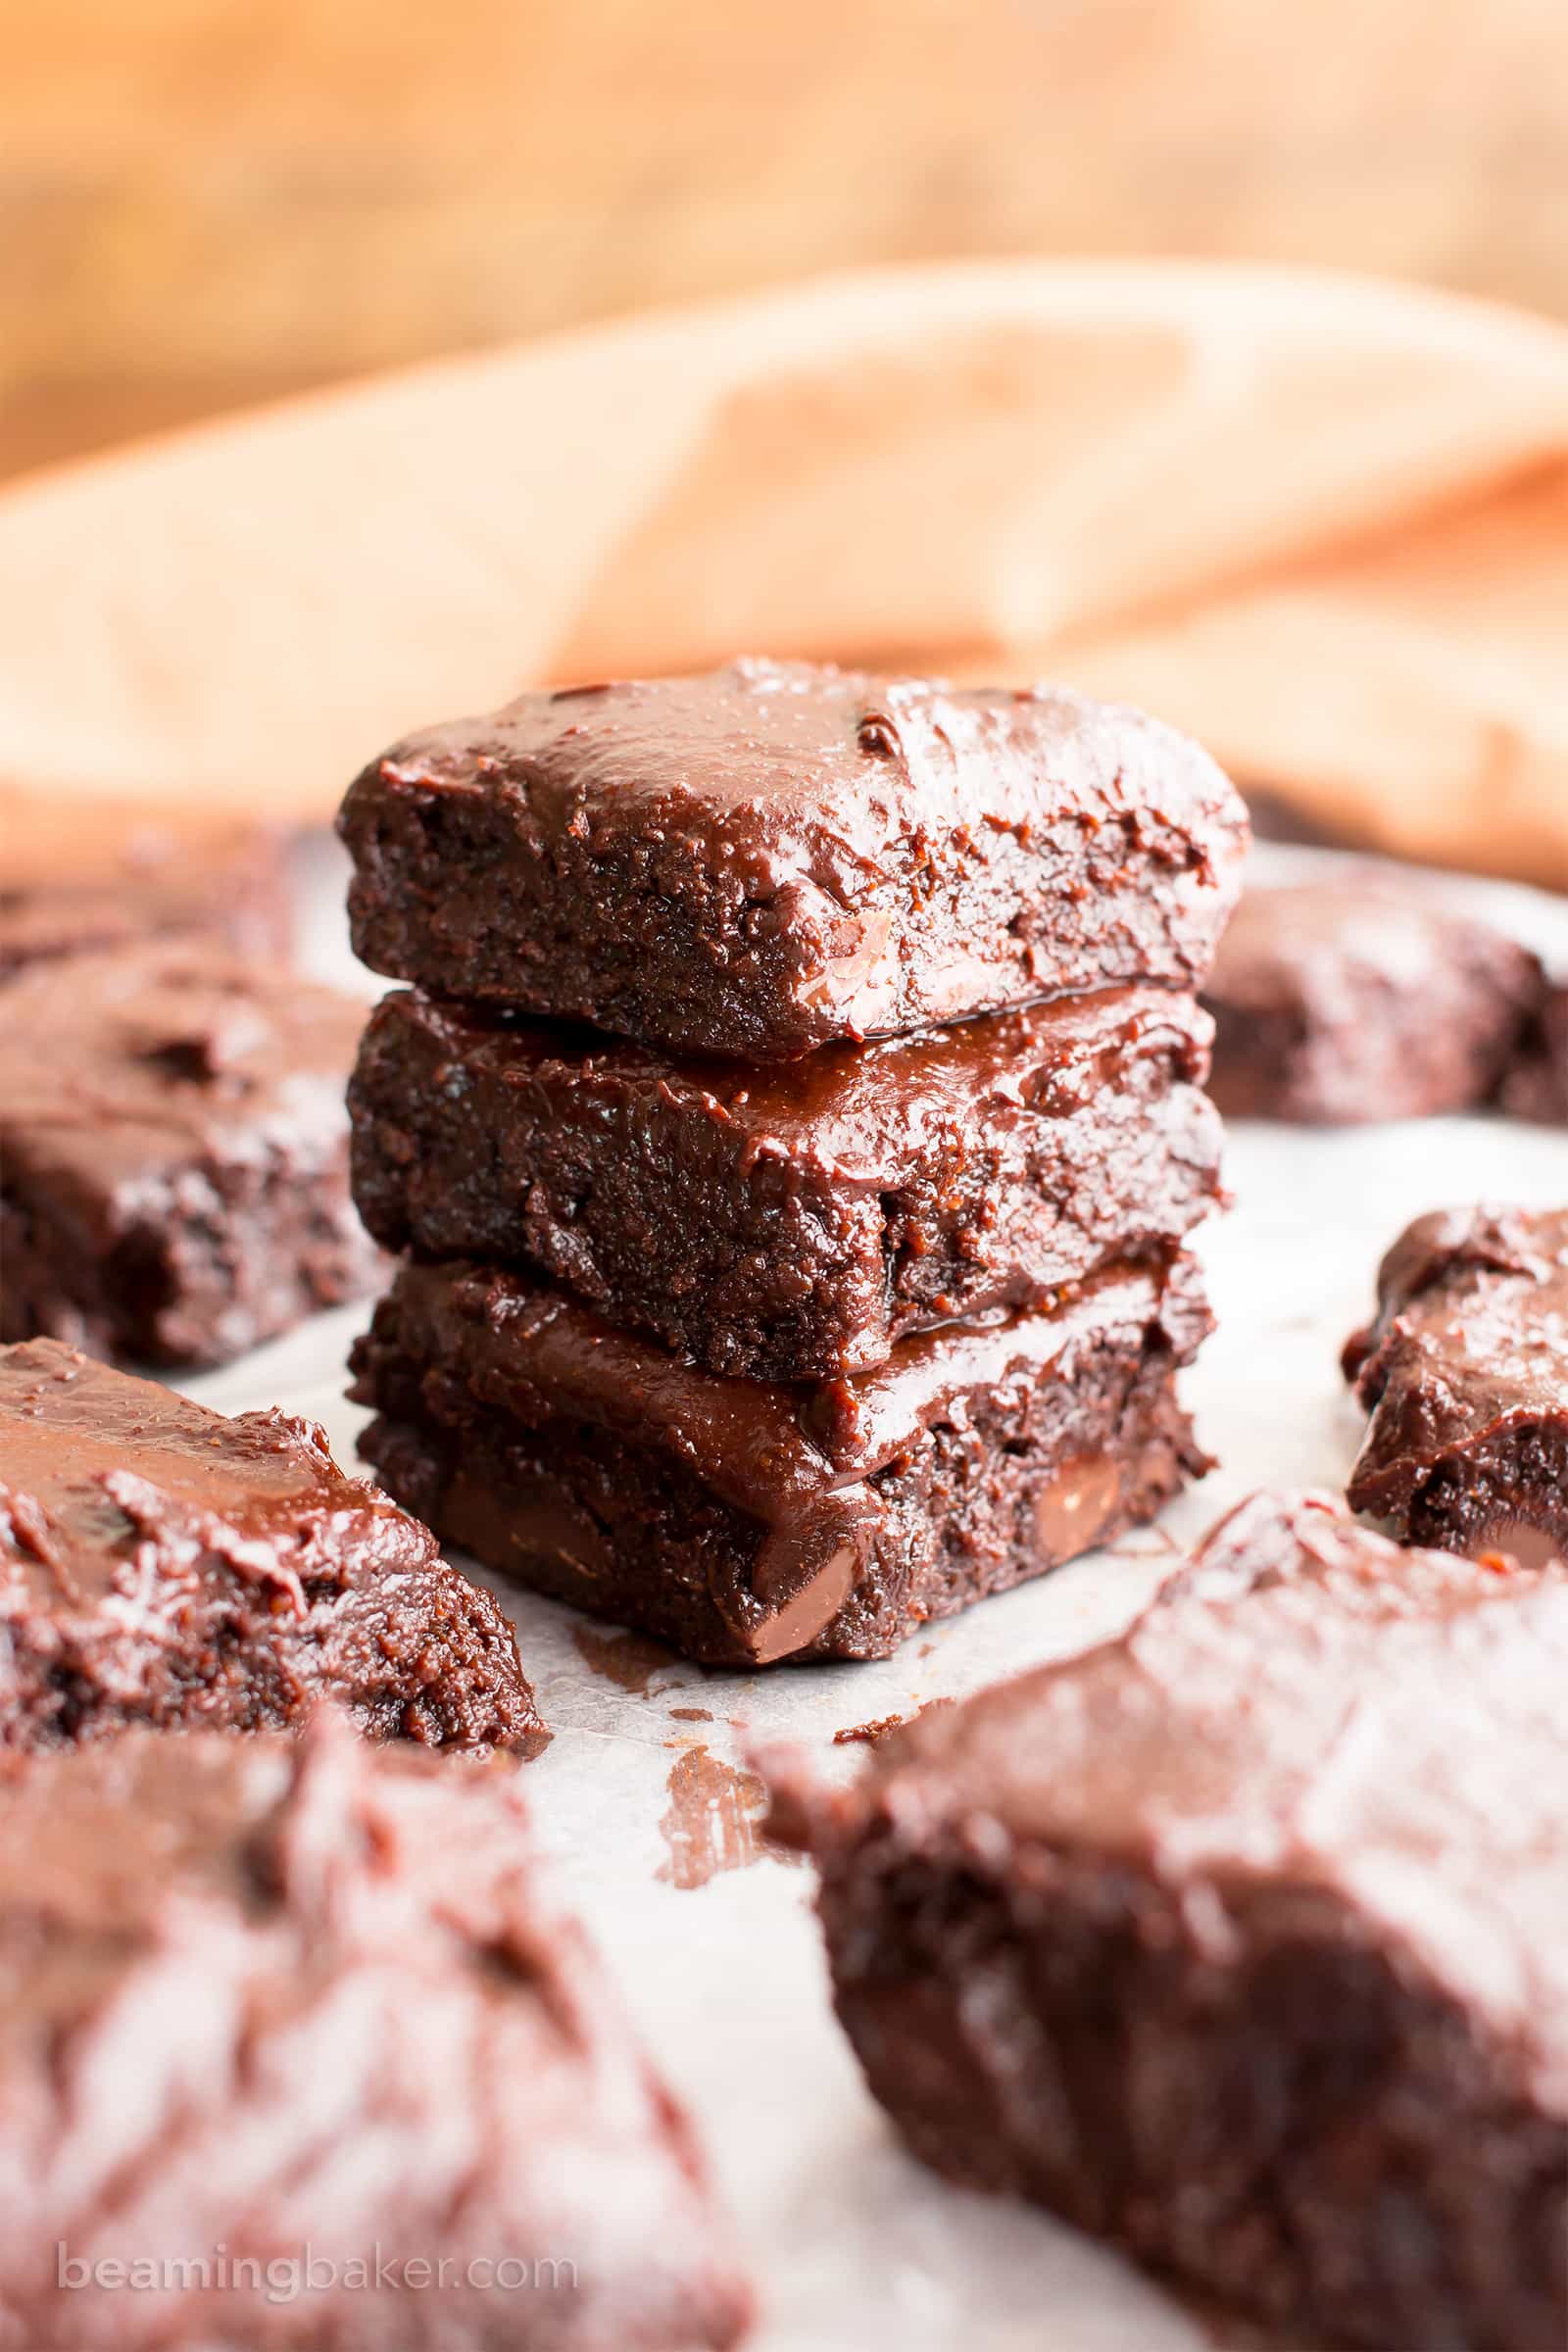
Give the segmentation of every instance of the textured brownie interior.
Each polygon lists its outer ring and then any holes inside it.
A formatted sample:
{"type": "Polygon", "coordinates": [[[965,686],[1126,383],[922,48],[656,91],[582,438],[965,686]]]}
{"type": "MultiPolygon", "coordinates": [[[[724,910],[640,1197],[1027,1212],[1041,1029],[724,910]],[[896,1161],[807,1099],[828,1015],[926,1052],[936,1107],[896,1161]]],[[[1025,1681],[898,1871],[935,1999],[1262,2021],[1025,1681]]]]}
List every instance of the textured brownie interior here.
{"type": "Polygon", "coordinates": [[[1146,988],[982,1019],[917,1038],[835,1049],[772,1068],[669,1056],[583,1033],[485,1019],[405,993],[384,1000],[367,1032],[351,1091],[354,1195],[369,1228],[390,1249],[542,1268],[615,1322],[646,1331],[714,1371],[780,1380],[826,1376],[881,1361],[905,1333],[1040,1298],[1108,1260],[1167,1252],[1219,1197],[1220,1120],[1203,1093],[1208,1021],[1190,1001],[1146,988]]]}
{"type": "Polygon", "coordinates": [[[957,2182],[1029,2196],[1288,2328],[1307,2328],[1309,2340],[1369,2346],[1549,2346],[1561,2333],[1568,2295],[1564,2126],[1530,2097],[1506,2045],[1482,2040],[1460,2004],[1373,1945],[1352,1911],[1312,1891],[1258,1886],[1235,1928],[1237,1963],[1221,1968],[1179,1891],[1095,1855],[1024,1846],[1000,1882],[966,1841],[911,1856],[894,1841],[826,1876],[821,1897],[840,2011],[873,2088],[921,2157],[957,2182]]]}

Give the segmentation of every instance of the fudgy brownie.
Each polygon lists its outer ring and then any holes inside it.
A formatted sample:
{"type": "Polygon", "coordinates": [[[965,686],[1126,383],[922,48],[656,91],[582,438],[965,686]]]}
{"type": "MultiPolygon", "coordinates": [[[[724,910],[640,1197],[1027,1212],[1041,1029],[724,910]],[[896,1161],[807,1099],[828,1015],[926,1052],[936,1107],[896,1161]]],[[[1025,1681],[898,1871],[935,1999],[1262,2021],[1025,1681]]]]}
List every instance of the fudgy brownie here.
{"type": "Polygon", "coordinates": [[[917,2154],[958,2182],[1030,2197],[1314,2343],[1545,2352],[1568,2314],[1568,1846],[1560,1809],[1568,1757],[1568,1575],[1401,1550],[1320,1501],[1256,1499],[1230,1519],[1126,1637],[892,1732],[854,1789],[829,1794],[783,1780],[780,1829],[815,1848],[838,2008],[873,2089],[917,2154]]]}
{"type": "Polygon", "coordinates": [[[358,868],[349,901],[356,950],[373,968],[450,996],[590,1022],[643,1042],[768,1060],[838,1040],[906,1031],[1045,997],[1147,980],[1190,990],[1202,979],[1237,891],[1248,827],[1242,801],[1199,748],[1144,715],[1050,690],[979,692],[819,667],[752,661],[701,677],[528,694],[498,713],[413,736],[365,770],[349,792],[338,823],[358,868]]]}
{"type": "Polygon", "coordinates": [[[175,2352],[220,2345],[288,2352],[694,2352],[739,2341],[751,2300],[685,2119],[638,2047],[588,1945],[542,1881],[514,1773],[368,1748],[326,1722],[303,1740],[126,1740],[0,1768],[0,2100],[7,2115],[0,2208],[0,2308],[9,2340],[30,2352],[175,2352]]]}
{"type": "Polygon", "coordinates": [[[97,1739],[132,1726],[247,1731],[292,1725],[323,1696],[347,1706],[367,1735],[464,1746],[493,1744],[532,1754],[547,1741],[507,1623],[491,1597],[444,1563],[429,1533],[370,1487],[338,1472],[318,1426],[272,1411],[222,1418],[158,1386],[98,1365],[51,1341],[0,1348],[0,1748],[42,1748],[97,1739]]]}
{"type": "Polygon", "coordinates": [[[1540,1004],[1545,981],[1537,957],[1511,939],[1386,877],[1351,876],[1247,892],[1227,929],[1202,999],[1216,1018],[1211,1092],[1225,1113],[1315,1124],[1349,1124],[1466,1110],[1488,1101],[1518,1051],[1521,1034],[1540,1004]]]}
{"type": "Polygon", "coordinates": [[[370,1021],[351,1089],[353,1195],[368,1227],[390,1249],[544,1268],[614,1322],[647,1331],[716,1372],[785,1380],[825,1376],[881,1362],[903,1335],[995,1307],[1032,1302],[1112,1259],[1166,1253],[1219,1197],[1220,1118],[1201,1091],[1209,1025],[1191,999],[1149,989],[1100,995],[770,1066],[665,1056],[644,1048],[469,1013],[402,992],[385,999],[370,1021]]]}
{"type": "Polygon", "coordinates": [[[1551,988],[1537,1016],[1528,1026],[1514,1062],[1504,1077],[1500,1098],[1501,1107],[1512,1115],[1550,1125],[1568,1125],[1568,984],[1551,988]]]}
{"type": "Polygon", "coordinates": [[[1417,1220],[1396,1241],[1379,1269],[1377,1318],[1346,1346],[1345,1370],[1373,1417],[1348,1491],[1352,1507],[1388,1518],[1406,1541],[1473,1552],[1499,1548],[1534,1558],[1568,1552],[1568,1210],[1474,1209],[1436,1213],[1417,1220]]]}
{"type": "Polygon", "coordinates": [[[348,1124],[343,1093],[364,1019],[364,1005],[273,967],[255,966],[207,944],[172,942],[38,964],[7,986],[0,1029],[0,1340],[51,1335],[106,1355],[164,1364],[224,1362],[310,1313],[369,1288],[380,1258],[355,1214],[348,1193],[348,1124]]]}
{"type": "Polygon", "coordinates": [[[153,938],[195,935],[223,943],[238,953],[263,960],[286,960],[291,951],[293,925],[286,838],[257,826],[179,831],[158,815],[77,803],[45,808],[27,798],[0,806],[7,845],[0,853],[0,982],[35,961],[116,948],[153,938]]]}
{"type": "Polygon", "coordinates": [[[463,1262],[406,1265],[354,1354],[355,1396],[380,1412],[361,1443],[390,1490],[450,1541],[525,1585],[652,1633],[704,1662],[761,1665],[787,1658],[886,1656],[915,1626],[1050,1569],[1158,1509],[1202,1463],[1173,1387],[1210,1326],[1195,1268],[1107,1268],[1054,1305],[901,1340],[883,1367],[801,1387],[718,1378],[612,1326],[542,1283],[463,1262]]]}

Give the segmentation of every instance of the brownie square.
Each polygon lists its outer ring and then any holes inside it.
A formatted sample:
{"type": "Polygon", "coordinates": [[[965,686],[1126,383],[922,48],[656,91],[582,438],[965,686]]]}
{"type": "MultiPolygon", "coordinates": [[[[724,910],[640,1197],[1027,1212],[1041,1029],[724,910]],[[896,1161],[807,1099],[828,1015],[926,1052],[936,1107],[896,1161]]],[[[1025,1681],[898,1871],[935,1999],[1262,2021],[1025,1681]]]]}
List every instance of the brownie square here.
{"type": "Polygon", "coordinates": [[[15,1760],[0,1772],[0,2095],[6,2117],[0,2305],[25,2352],[201,2352],[218,2345],[292,2352],[682,2352],[737,2343],[751,2299],[683,2115],[638,2046],[591,1950],[545,1882],[514,1773],[367,1748],[327,1722],[303,1740],[172,1740],[145,1735],[60,1756],[15,1760]]]}
{"type": "Polygon", "coordinates": [[[904,1336],[950,1320],[1040,1300],[1111,1259],[1165,1254],[1219,1197],[1220,1118],[1202,1092],[1209,1023],[1191,999],[1145,989],[1107,993],[770,1066],[668,1056],[631,1044],[473,1013],[402,992],[385,999],[370,1021],[351,1089],[353,1195],[369,1229],[388,1249],[543,1269],[615,1323],[645,1332],[716,1373],[788,1380],[824,1377],[880,1363],[904,1336]]]}
{"type": "Polygon", "coordinates": [[[527,694],[500,712],[412,736],[366,769],[348,793],[338,825],[357,866],[349,903],[356,950],[371,967],[442,995],[592,1023],[645,1043],[770,1060],[838,1040],[901,1033],[1054,995],[1149,980],[1188,991],[1201,982],[1237,893],[1247,838],[1246,808],[1218,768],[1195,745],[1140,714],[1050,689],[980,692],[795,663],[749,661],[705,676],[527,694]]]}
{"type": "Polygon", "coordinates": [[[921,1718],[879,1741],[858,1786],[835,1793],[784,1778],[779,1827],[815,1849],[837,2006],[870,2083],[915,2153],[960,2183],[1030,2197],[1314,2345],[1544,2347],[1560,2339],[1568,2298],[1568,1861],[1560,1800],[1568,1760],[1568,1576],[1402,1550],[1319,1501],[1258,1498],[1232,1517],[1125,1638],[921,1718]]]}
{"type": "Polygon", "coordinates": [[[1377,1317],[1346,1346],[1345,1368],[1372,1418],[1347,1493],[1353,1508],[1384,1516],[1406,1541],[1477,1553],[1497,1548],[1534,1559],[1568,1552],[1568,1210],[1473,1209],[1440,1212],[1417,1220],[1396,1241],[1379,1269],[1377,1317]]]}
{"type": "Polygon", "coordinates": [[[1225,1114],[1334,1126],[1471,1110],[1491,1099],[1542,999],[1545,982],[1538,958],[1506,935],[1435,903],[1429,892],[1385,875],[1352,873],[1320,881],[1248,891],[1227,929],[1203,999],[1216,1019],[1211,1092],[1225,1114]]]}
{"type": "Polygon", "coordinates": [[[380,1262],[349,1200],[345,1087],[365,1014],[362,1004],[273,967],[258,967],[202,943],[174,942],[37,964],[6,987],[0,1015],[0,1340],[51,1335],[114,1358],[168,1364],[220,1364],[319,1309],[371,1287],[380,1262]]]}
{"type": "Polygon", "coordinates": [[[463,1262],[405,1265],[354,1353],[355,1396],[379,1412],[361,1444],[388,1488],[446,1539],[515,1581],[652,1634],[703,1662],[759,1666],[786,1659],[887,1656],[912,1629],[1074,1557],[1123,1526],[1152,1517],[1203,1463],[1173,1385],[1210,1326],[1194,1266],[1108,1267],[1052,1306],[903,1339],[883,1365],[852,1377],[796,1386],[718,1378],[604,1322],[566,1296],[523,1277],[463,1262]]]}
{"type": "Polygon", "coordinates": [[[33,962],[172,937],[201,937],[261,960],[286,961],[292,949],[293,915],[286,835],[261,826],[191,827],[154,811],[75,801],[43,802],[26,795],[0,800],[6,843],[0,854],[0,982],[33,962]]]}
{"type": "Polygon", "coordinates": [[[324,1696],[346,1707],[366,1735],[459,1746],[497,1745],[534,1754],[548,1740],[519,1666],[514,1634],[490,1596],[444,1563],[430,1534],[371,1487],[339,1473],[318,1426],[272,1411],[224,1418],[159,1387],[97,1364],[50,1340],[0,1348],[0,1748],[43,1748],[95,1740],[134,1726],[253,1732],[294,1724],[324,1696]]]}

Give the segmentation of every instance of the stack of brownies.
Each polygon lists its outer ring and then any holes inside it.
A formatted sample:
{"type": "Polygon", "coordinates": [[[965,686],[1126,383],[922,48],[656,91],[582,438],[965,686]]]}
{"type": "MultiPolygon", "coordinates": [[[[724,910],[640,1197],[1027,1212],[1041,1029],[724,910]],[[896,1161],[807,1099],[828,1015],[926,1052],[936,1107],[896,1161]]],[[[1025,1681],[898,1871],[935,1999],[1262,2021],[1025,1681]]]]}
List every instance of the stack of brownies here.
{"type": "Polygon", "coordinates": [[[1202,1091],[1211,1024],[1196,1001],[1240,884],[1246,811],[1223,775],[1198,748],[1142,715],[1052,691],[981,692],[756,661],[706,677],[530,694],[498,714],[412,738],[357,779],[339,823],[358,869],[350,897],[356,948],[374,968],[415,984],[376,1009],[352,1085],[355,1198],[368,1228],[405,1261],[354,1359],[357,1396],[377,1410],[363,1446],[388,1488],[449,1540],[518,1581],[720,1664],[885,1655],[918,1624],[1042,1572],[1156,1511],[1200,1463],[1174,1384],[1210,1325],[1185,1237],[1217,1197],[1219,1122],[1202,1091]]]}

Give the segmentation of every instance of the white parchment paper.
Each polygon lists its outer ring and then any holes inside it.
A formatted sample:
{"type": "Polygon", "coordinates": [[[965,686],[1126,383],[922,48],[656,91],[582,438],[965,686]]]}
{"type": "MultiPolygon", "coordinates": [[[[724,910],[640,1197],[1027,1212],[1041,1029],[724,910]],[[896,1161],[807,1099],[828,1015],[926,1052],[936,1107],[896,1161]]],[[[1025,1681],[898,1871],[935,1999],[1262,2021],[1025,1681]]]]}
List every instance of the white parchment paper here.
{"type": "MultiPolygon", "coordinates": [[[[1183,1548],[1235,1500],[1261,1485],[1343,1485],[1360,1430],[1337,1368],[1340,1343],[1369,1309],[1376,1261],[1404,1221],[1427,1208],[1487,1198],[1542,1204],[1568,1200],[1568,1135],[1500,1121],[1465,1118],[1336,1133],[1235,1127],[1226,1169],[1236,1207],[1200,1237],[1220,1328],[1187,1382],[1200,1435],[1221,1466],[1152,1529],[919,1636],[891,1661],[735,1676],[607,1653],[570,1610],[501,1588],[554,1742],[526,1774],[540,1831],[666,2075],[693,2109],[714,2169],[745,2234],[765,2304],[755,2352],[1176,2352],[1238,2338],[1180,2305],[1103,2249],[1037,2213],[951,2190],[904,2155],[867,2092],[830,2011],[808,1870],[768,1853],[683,1887],[670,1836],[670,1773],[692,1749],[736,1764],[746,1740],[799,1740],[847,1769],[858,1750],[833,1744],[833,1734],[968,1690],[1113,1633],[1146,1601],[1183,1548]]],[[[328,1315],[223,1372],[189,1384],[190,1393],[225,1412],[276,1404],[322,1421],[346,1468],[364,1416],[342,1399],[344,1355],[366,1308],[328,1315]]],[[[312,965],[340,980],[348,969],[336,854],[319,844],[303,873],[312,965]]],[[[1452,885],[1568,967],[1568,905],[1499,885],[1452,885]]],[[[1325,861],[1314,854],[1272,852],[1270,864],[1293,872],[1325,861]]],[[[743,1850],[749,1830],[744,1787],[732,1802],[743,1850]]]]}

